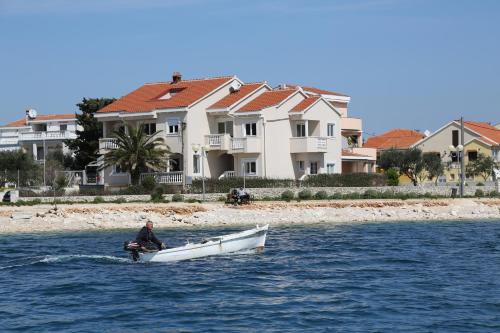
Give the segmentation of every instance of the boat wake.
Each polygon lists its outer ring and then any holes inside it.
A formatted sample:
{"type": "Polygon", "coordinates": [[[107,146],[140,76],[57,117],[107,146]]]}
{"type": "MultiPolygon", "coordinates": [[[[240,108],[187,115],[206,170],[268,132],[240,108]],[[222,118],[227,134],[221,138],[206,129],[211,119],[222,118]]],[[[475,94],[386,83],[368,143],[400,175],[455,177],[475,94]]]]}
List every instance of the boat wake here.
{"type": "MultiPolygon", "coordinates": [[[[134,263],[131,259],[127,258],[104,255],[49,255],[42,257],[38,257],[26,258],[27,262],[21,263],[11,264],[13,265],[0,266],[0,270],[10,269],[15,268],[40,264],[47,264],[67,262],[75,261],[80,260],[85,260],[103,263],[134,263]]],[[[18,262],[18,260],[15,261],[18,262]]]]}

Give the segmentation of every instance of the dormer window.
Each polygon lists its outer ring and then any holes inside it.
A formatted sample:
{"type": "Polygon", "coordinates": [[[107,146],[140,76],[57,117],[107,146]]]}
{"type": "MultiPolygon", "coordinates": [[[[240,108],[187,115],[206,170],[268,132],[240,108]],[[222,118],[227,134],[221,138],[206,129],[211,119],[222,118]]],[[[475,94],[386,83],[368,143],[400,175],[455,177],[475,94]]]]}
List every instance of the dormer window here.
{"type": "Polygon", "coordinates": [[[161,100],[169,99],[173,97],[183,90],[185,89],[183,88],[171,88],[164,94],[160,97],[158,98],[161,100]]]}

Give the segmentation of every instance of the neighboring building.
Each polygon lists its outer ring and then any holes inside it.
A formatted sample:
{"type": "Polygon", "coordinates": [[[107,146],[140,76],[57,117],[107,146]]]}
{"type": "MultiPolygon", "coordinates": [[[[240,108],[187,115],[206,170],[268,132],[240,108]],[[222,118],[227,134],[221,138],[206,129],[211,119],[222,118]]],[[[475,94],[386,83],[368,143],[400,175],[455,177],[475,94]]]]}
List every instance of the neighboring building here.
{"type": "MultiPolygon", "coordinates": [[[[171,82],[148,83],[99,111],[95,116],[103,125],[104,138],[100,140],[100,153],[104,154],[114,147],[113,132],[122,128],[125,122],[135,125],[142,124],[148,135],[160,131],[171,152],[169,167],[165,172],[156,174],[158,181],[165,183],[182,184],[185,178],[200,177],[203,170],[206,177],[256,176],[274,178],[292,178],[299,179],[305,175],[321,173],[341,173],[343,168],[342,143],[342,117],[347,114],[348,96],[297,86],[282,85],[273,89],[264,82],[245,83],[235,76],[188,80],[182,80],[181,75],[175,72],[171,82]],[[193,146],[207,146],[208,152],[205,159],[193,150],[193,146]],[[341,104],[335,105],[334,100],[341,104]]],[[[100,171],[101,184],[112,186],[126,185],[129,181],[129,175],[122,172],[117,165],[100,171]]],[[[98,167],[103,164],[101,158],[92,165],[98,167]]],[[[360,121],[356,133],[361,135],[360,121]]],[[[370,161],[374,163],[375,156],[370,161]]]]}
{"type": "MultiPolygon", "coordinates": [[[[445,164],[445,175],[446,181],[454,182],[460,180],[460,165],[458,156],[456,151],[450,150],[450,145],[457,146],[461,144],[460,139],[460,121],[452,121],[425,138],[411,146],[421,149],[424,152],[433,152],[439,155],[445,164]]],[[[493,157],[496,161],[500,162],[500,130],[486,122],[464,121],[464,146],[463,153],[465,165],[470,161],[476,160],[479,154],[493,157]]],[[[482,181],[482,178],[475,177],[475,179],[469,178],[472,180],[482,181]]]]}
{"type": "Polygon", "coordinates": [[[0,151],[23,149],[32,155],[35,160],[43,161],[46,155],[57,150],[61,150],[64,154],[69,151],[63,141],[76,138],[76,133],[77,127],[75,114],[67,114],[37,115],[35,110],[26,110],[25,118],[10,123],[0,127],[0,151]]]}

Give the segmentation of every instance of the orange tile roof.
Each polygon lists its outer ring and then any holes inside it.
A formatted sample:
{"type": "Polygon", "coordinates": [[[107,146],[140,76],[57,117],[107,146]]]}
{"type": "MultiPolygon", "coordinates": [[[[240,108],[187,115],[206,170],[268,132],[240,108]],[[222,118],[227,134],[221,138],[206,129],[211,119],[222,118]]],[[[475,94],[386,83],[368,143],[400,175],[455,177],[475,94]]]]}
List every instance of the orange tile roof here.
{"type": "Polygon", "coordinates": [[[317,101],[320,97],[318,96],[312,96],[305,99],[295,106],[291,111],[292,112],[301,112],[305,110],[317,101]]]}
{"type": "Polygon", "coordinates": [[[231,106],[247,97],[254,92],[260,88],[265,84],[263,83],[251,83],[247,84],[243,84],[239,90],[231,93],[215,103],[207,109],[217,109],[226,108],[231,106]]]}
{"type": "Polygon", "coordinates": [[[253,100],[246,104],[240,109],[235,112],[243,112],[256,111],[279,104],[294,93],[298,91],[297,89],[284,89],[282,90],[276,90],[265,92],[263,93],[253,100]]]}
{"type": "Polygon", "coordinates": [[[340,93],[331,91],[320,89],[313,87],[309,87],[298,85],[290,84],[286,84],[286,86],[294,88],[297,87],[301,87],[306,93],[309,92],[313,94],[317,94],[322,95],[322,94],[329,95],[334,95],[339,96],[348,97],[350,96],[340,93]]]}
{"type": "Polygon", "coordinates": [[[177,83],[168,82],[152,83],[145,84],[139,88],[98,111],[99,113],[112,112],[146,112],[158,109],[162,109],[186,107],[208,94],[225,83],[234,78],[232,77],[219,77],[193,80],[183,80],[177,83]],[[167,99],[159,99],[168,93],[175,94],[167,99]]]}
{"type": "Polygon", "coordinates": [[[408,149],[412,145],[418,141],[425,137],[425,135],[417,131],[406,129],[394,129],[389,131],[378,136],[374,136],[369,138],[363,146],[367,148],[375,148],[380,150],[391,149],[391,148],[398,149],[408,149]]]}
{"type": "MultiPolygon", "coordinates": [[[[28,120],[30,121],[34,121],[38,122],[43,121],[57,120],[61,120],[76,119],[76,114],[53,114],[49,115],[39,115],[34,119],[28,120]]],[[[23,118],[7,124],[5,127],[18,127],[27,126],[26,124],[26,120],[27,119],[23,118]]]]}
{"type": "Polygon", "coordinates": [[[481,139],[487,143],[494,145],[500,145],[500,129],[493,126],[488,123],[484,122],[464,121],[464,126],[475,132],[479,134],[481,139]]]}

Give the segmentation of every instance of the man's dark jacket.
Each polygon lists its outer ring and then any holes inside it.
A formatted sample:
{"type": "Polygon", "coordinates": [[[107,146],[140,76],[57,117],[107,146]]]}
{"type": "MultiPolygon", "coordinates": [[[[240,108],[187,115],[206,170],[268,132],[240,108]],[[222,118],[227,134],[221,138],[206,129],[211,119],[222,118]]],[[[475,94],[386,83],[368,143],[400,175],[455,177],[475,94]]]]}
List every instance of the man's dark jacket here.
{"type": "Polygon", "coordinates": [[[160,248],[162,243],[159,239],[157,239],[153,232],[146,227],[143,227],[138,234],[136,238],[136,242],[138,243],[142,246],[147,246],[153,243],[157,245],[159,249],[160,248]]]}

